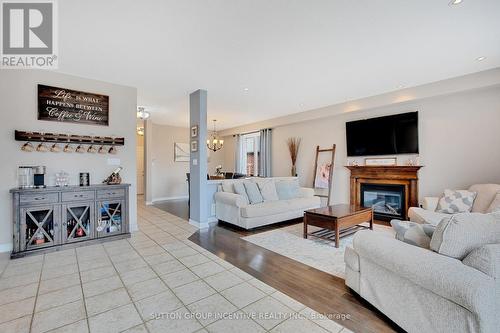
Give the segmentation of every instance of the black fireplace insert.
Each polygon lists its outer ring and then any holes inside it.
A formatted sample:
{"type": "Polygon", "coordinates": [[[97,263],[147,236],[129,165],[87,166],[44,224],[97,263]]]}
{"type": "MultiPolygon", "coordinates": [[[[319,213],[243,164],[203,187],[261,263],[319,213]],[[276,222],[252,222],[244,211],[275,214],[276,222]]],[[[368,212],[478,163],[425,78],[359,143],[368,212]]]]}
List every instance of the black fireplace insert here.
{"type": "Polygon", "coordinates": [[[363,183],[361,186],[361,205],[368,207],[373,207],[375,220],[376,219],[387,221],[394,219],[404,219],[405,213],[405,185],[389,184],[375,184],[363,183]]]}

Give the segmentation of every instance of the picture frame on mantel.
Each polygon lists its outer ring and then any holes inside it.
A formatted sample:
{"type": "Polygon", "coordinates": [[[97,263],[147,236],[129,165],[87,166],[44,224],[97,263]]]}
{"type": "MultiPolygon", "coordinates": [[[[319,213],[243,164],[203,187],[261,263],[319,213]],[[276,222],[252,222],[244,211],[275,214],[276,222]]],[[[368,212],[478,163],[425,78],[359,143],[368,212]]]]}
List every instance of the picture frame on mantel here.
{"type": "Polygon", "coordinates": [[[389,158],[365,158],[365,166],[396,166],[397,164],[397,158],[395,157],[391,157],[389,158]]]}

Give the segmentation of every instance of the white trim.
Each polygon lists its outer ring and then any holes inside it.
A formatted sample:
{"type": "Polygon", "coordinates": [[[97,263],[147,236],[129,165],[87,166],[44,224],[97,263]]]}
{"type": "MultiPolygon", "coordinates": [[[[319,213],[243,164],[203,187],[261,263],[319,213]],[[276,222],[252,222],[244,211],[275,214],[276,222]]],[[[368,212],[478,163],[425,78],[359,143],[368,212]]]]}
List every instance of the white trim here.
{"type": "Polygon", "coordinates": [[[189,219],[189,225],[190,223],[193,227],[194,226],[199,229],[207,229],[209,227],[208,222],[202,223],[199,222],[191,219],[189,219]]]}
{"type": "Polygon", "coordinates": [[[190,197],[186,195],[187,196],[179,196],[165,197],[153,198],[151,204],[153,204],[160,201],[179,200],[183,199],[187,199],[190,197]]]}
{"type": "Polygon", "coordinates": [[[0,253],[7,252],[12,252],[13,248],[13,244],[11,243],[4,243],[0,244],[0,253]]]}
{"type": "Polygon", "coordinates": [[[213,223],[218,222],[218,221],[217,217],[213,216],[212,216],[208,218],[208,223],[213,223]]]}
{"type": "Polygon", "coordinates": [[[153,202],[149,201],[147,201],[144,203],[148,206],[154,205],[153,204],[153,202]]]}

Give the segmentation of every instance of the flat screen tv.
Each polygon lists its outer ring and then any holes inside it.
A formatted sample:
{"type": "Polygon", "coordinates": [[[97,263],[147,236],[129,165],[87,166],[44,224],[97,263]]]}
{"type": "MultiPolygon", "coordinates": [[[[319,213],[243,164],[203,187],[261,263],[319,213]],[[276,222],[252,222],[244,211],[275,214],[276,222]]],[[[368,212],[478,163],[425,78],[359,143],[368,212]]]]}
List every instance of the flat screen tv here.
{"type": "Polygon", "coordinates": [[[350,122],[346,122],[347,155],[351,157],[356,156],[389,155],[400,154],[416,154],[419,152],[418,141],[418,111],[400,114],[350,122]]]}

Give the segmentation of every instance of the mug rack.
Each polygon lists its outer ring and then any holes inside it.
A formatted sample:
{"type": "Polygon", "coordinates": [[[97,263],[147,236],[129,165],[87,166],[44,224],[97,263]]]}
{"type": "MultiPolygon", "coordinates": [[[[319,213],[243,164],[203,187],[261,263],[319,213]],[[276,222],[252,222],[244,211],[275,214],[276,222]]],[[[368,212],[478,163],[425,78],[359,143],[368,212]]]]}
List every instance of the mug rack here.
{"type": "Polygon", "coordinates": [[[126,140],[122,137],[112,137],[90,136],[67,134],[47,133],[35,132],[21,131],[15,130],[15,141],[38,142],[74,144],[91,144],[113,146],[124,146],[126,140]]]}

